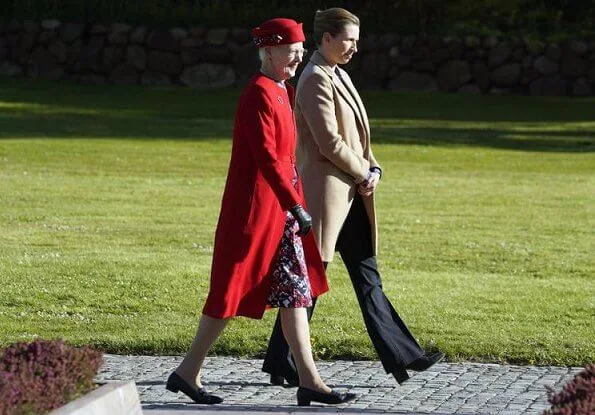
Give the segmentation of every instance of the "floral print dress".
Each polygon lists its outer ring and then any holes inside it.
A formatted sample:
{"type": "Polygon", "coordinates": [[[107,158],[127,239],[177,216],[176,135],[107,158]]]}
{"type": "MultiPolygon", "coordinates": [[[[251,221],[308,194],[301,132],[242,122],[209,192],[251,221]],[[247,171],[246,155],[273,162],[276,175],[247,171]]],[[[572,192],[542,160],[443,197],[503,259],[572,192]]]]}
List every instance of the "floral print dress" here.
{"type": "MultiPolygon", "coordinates": [[[[311,290],[310,284],[301,237],[296,234],[299,230],[299,225],[297,221],[290,212],[287,212],[286,220],[277,258],[271,277],[272,281],[271,291],[267,300],[268,304],[273,307],[293,308],[308,307],[312,305],[311,290]]],[[[297,188],[298,179],[296,171],[293,180],[293,185],[297,188]]]]}

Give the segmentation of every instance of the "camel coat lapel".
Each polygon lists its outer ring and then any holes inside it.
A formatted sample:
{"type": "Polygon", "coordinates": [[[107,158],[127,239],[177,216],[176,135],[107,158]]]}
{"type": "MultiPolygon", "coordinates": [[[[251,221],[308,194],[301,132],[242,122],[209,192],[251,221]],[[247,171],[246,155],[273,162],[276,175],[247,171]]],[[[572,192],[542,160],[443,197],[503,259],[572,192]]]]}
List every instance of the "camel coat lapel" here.
{"type": "Polygon", "coordinates": [[[340,78],[342,81],[341,83],[350,94],[353,99],[355,100],[355,104],[357,108],[357,111],[353,110],[356,114],[360,118],[363,125],[365,131],[366,139],[369,142],[371,138],[370,131],[369,122],[366,110],[364,105],[358,93],[349,76],[345,71],[338,67],[337,69],[341,75],[340,78]]]}

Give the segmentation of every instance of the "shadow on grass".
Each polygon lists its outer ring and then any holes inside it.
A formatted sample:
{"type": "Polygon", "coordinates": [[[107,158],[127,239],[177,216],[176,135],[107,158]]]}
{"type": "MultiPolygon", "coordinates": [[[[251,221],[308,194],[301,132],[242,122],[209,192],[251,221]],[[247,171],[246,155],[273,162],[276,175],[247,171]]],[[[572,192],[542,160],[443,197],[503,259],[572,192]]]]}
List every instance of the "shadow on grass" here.
{"type": "Polygon", "coordinates": [[[595,97],[581,98],[556,97],[514,96],[502,96],[444,93],[419,92],[401,93],[386,91],[363,91],[362,96],[371,118],[382,119],[393,118],[402,119],[447,121],[541,123],[545,124],[558,123],[595,122],[595,97]]]}
{"type": "Polygon", "coordinates": [[[595,130],[585,132],[571,131],[566,132],[542,130],[538,130],[518,132],[504,129],[450,128],[423,127],[419,128],[409,127],[403,128],[377,127],[372,129],[374,143],[449,147],[456,146],[486,147],[499,149],[544,152],[595,152],[595,130]]]}
{"type": "MultiPolygon", "coordinates": [[[[16,114],[11,114],[0,110],[0,139],[56,138],[63,139],[134,139],[145,140],[150,139],[177,140],[230,140],[233,127],[231,119],[155,116],[116,114],[111,115],[41,114],[22,111],[16,114]]],[[[574,153],[595,151],[595,131],[561,131],[537,130],[517,132],[505,129],[484,128],[430,127],[394,127],[372,126],[373,142],[377,144],[413,145],[449,147],[454,146],[466,146],[541,152],[563,152],[574,153]]]]}
{"type": "MultiPolygon", "coordinates": [[[[50,138],[143,139],[189,140],[218,139],[230,140],[233,127],[233,117],[240,89],[204,91],[176,87],[156,88],[77,85],[66,82],[45,82],[0,78],[0,139],[50,138]]],[[[398,93],[383,91],[370,91],[363,94],[372,123],[373,142],[378,143],[435,146],[469,146],[528,151],[561,152],[595,152],[595,99],[477,96],[458,94],[398,93]],[[529,123],[532,127],[520,130],[504,123],[529,123]],[[487,123],[486,128],[474,126],[473,123],[487,123]],[[400,120],[406,120],[408,125],[398,125],[400,120]]]]}
{"type": "Polygon", "coordinates": [[[231,119],[204,118],[194,117],[150,116],[124,113],[120,115],[112,114],[87,115],[75,114],[44,114],[22,111],[15,114],[10,114],[0,109],[0,139],[54,138],[65,139],[83,139],[87,138],[100,139],[173,139],[177,140],[230,139],[233,127],[231,119]]]}

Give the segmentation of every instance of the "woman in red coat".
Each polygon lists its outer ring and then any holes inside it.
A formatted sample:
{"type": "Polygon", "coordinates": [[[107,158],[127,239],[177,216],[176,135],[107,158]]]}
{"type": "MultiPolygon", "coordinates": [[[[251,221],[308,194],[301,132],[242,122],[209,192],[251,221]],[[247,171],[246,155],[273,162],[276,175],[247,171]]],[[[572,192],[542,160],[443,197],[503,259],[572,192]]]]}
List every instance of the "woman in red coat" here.
{"type": "Polygon", "coordinates": [[[311,218],[302,206],[304,198],[295,166],[296,131],[292,108],[294,95],[293,88],[284,81],[294,76],[304,53],[302,24],[290,19],[271,19],[252,31],[262,63],[260,72],[252,78],[240,97],[235,118],[231,159],[215,239],[210,289],[195,338],[189,351],[179,366],[168,378],[166,388],[174,392],[181,391],[198,403],[214,404],[222,402],[221,398],[205,391],[200,382],[200,369],[211,345],[221,333],[231,317],[240,316],[261,319],[266,308],[279,307],[284,335],[296,359],[300,384],[297,394],[299,405],[308,405],[313,401],[336,404],[353,399],[354,394],[333,392],[321,379],[312,356],[306,308],[312,305],[312,300],[328,290],[324,268],[311,231],[311,218]]]}

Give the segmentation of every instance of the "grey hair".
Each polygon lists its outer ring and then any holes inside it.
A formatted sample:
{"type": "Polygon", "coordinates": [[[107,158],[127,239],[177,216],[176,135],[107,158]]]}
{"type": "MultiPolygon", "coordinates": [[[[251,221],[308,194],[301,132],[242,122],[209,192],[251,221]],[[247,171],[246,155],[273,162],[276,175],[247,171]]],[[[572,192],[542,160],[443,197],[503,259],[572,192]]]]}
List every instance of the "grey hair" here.
{"type": "Polygon", "coordinates": [[[264,62],[266,57],[266,51],[264,47],[262,47],[258,49],[258,55],[261,62],[264,62]]]}

